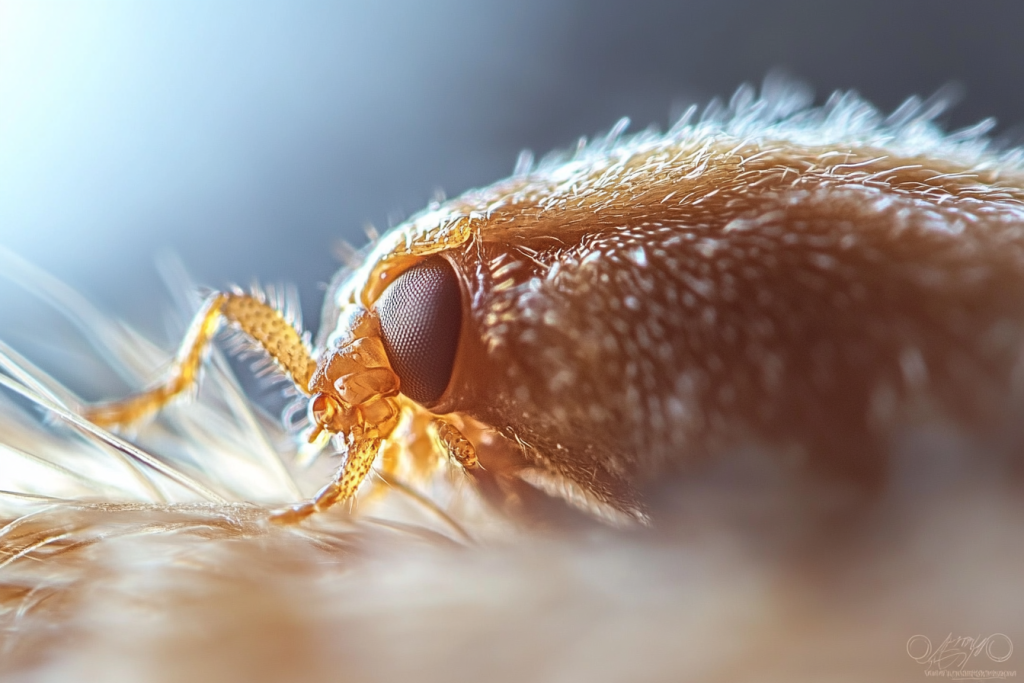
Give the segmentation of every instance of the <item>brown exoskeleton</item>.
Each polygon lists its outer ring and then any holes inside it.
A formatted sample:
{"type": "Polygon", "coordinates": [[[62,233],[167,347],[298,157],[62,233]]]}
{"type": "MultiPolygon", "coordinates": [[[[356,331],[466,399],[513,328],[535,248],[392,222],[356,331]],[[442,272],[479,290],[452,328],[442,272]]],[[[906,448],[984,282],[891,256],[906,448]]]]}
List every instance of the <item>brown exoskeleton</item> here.
{"type": "MultiPolygon", "coordinates": [[[[944,141],[921,120],[830,127],[826,109],[819,122],[785,118],[786,102],[757,103],[741,90],[733,119],[678,124],[671,132],[605,140],[536,166],[524,164],[513,177],[430,209],[386,234],[358,266],[335,279],[324,307],[324,330],[313,352],[281,314],[255,296],[215,293],[199,313],[167,382],[135,398],[86,410],[87,417],[101,424],[127,423],[153,411],[194,383],[204,347],[223,317],[264,348],[308,398],[314,439],[322,432],[340,435],[348,450],[339,474],[312,500],[275,514],[290,523],[353,496],[407,407],[414,416],[413,440],[434,433],[454,458],[483,477],[489,471],[503,472],[615,522],[646,519],[637,487],[666,466],[747,443],[762,445],[766,454],[795,454],[804,468],[871,485],[885,479],[887,442],[900,426],[925,420],[948,421],[969,431],[1013,422],[1024,332],[1024,173],[979,147],[976,139],[944,141]]],[[[853,116],[838,100],[833,115],[853,116]]]]}

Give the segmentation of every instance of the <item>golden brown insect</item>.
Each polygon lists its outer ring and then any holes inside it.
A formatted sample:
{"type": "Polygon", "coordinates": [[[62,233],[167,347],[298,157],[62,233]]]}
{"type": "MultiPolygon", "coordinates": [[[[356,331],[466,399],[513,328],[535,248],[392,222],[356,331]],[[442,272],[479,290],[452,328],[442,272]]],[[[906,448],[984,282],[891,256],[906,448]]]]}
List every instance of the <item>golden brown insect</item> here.
{"type": "Polygon", "coordinates": [[[879,122],[850,102],[786,119],[793,98],[755,102],[743,89],[732,107],[744,115],[692,123],[688,117],[666,134],[647,133],[621,140],[621,129],[568,155],[521,167],[508,179],[431,208],[382,237],[354,268],[334,278],[324,308],[324,326],[314,350],[275,308],[253,295],[220,292],[210,297],[196,318],[167,381],[136,397],[84,411],[98,424],[126,424],[156,410],[196,382],[202,353],[223,318],[263,347],[308,398],[312,442],[322,433],[336,435],[348,453],[335,478],[311,500],[274,514],[276,520],[291,523],[353,496],[385,444],[400,441],[410,448],[441,430],[440,443],[476,477],[499,496],[514,495],[512,481],[524,482],[615,522],[646,519],[639,489],[658,472],[753,443],[766,459],[870,487],[886,480],[888,444],[906,424],[949,423],[969,434],[1009,433],[1019,406],[1024,328],[1024,177],[1016,160],[997,158],[971,135],[943,140],[920,119],[879,122]]]}

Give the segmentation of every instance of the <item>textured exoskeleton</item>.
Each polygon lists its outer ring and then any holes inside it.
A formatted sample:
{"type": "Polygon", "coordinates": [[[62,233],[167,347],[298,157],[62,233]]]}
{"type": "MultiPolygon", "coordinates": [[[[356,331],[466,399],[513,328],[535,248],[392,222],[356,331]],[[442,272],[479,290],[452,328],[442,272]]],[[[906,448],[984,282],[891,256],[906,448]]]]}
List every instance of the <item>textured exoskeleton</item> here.
{"type": "MultiPolygon", "coordinates": [[[[312,501],[280,513],[287,522],[352,496],[403,414],[415,426],[402,437],[409,443],[432,434],[494,494],[507,495],[524,482],[614,522],[646,519],[641,487],[660,471],[751,444],[781,463],[872,487],[885,480],[887,444],[902,424],[943,419],[968,431],[1011,425],[1019,411],[1021,353],[1024,326],[1024,177],[1013,160],[999,160],[971,135],[943,139],[921,119],[878,121],[851,100],[790,117],[801,105],[790,95],[758,100],[742,89],[728,119],[683,120],[666,134],[612,135],[536,165],[524,161],[511,178],[431,207],[385,235],[331,282],[316,350],[305,351],[295,330],[263,331],[242,303],[272,318],[273,308],[228,294],[206,309],[178,368],[193,368],[216,315],[224,315],[267,349],[309,397],[314,431],[342,434],[349,454],[337,478],[312,501]]],[[[195,375],[178,371],[183,379],[144,404],[121,403],[89,412],[94,419],[122,423],[163,402],[195,375]]]]}

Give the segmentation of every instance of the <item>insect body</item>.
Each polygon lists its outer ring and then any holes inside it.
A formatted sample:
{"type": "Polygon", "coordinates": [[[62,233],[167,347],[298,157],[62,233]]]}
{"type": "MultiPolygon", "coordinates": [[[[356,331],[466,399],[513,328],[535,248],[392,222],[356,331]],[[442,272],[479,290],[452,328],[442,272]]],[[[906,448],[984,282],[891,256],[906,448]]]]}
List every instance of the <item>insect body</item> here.
{"type": "Polygon", "coordinates": [[[945,141],[924,119],[905,114],[886,123],[858,100],[838,98],[823,110],[805,110],[792,96],[756,100],[744,89],[725,118],[681,122],[670,133],[608,139],[527,168],[506,180],[432,208],[384,236],[356,267],[331,283],[315,352],[274,308],[247,294],[215,294],[200,312],[167,383],[137,397],[85,411],[96,423],[126,423],[158,408],[195,381],[202,350],[223,317],[265,349],[308,398],[313,440],[321,433],[338,434],[348,452],[337,477],[312,500],[277,513],[276,519],[291,523],[353,495],[402,418],[423,426],[404,438],[423,439],[440,423],[442,444],[480,476],[515,478],[615,522],[646,519],[639,487],[664,469],[754,443],[768,459],[795,460],[808,471],[872,486],[885,480],[889,441],[905,424],[947,422],[972,433],[1014,421],[1024,338],[1024,177],[1017,161],[995,157],[973,135],[945,141]]]}

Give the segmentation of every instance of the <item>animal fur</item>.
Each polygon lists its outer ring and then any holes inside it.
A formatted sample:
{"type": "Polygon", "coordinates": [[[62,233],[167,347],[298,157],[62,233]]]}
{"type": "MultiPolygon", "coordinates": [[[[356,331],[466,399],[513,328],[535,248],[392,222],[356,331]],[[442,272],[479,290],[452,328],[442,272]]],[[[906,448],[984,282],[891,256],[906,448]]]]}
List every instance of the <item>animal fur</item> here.
{"type": "MultiPolygon", "coordinates": [[[[266,508],[314,491],[332,462],[296,469],[294,439],[245,399],[221,357],[214,355],[195,401],[174,406],[125,441],[75,419],[76,398],[10,349],[2,348],[5,394],[0,408],[0,615],[3,673],[15,680],[918,680],[927,668],[906,653],[911,636],[1000,634],[1024,643],[1020,480],[1021,344],[1024,327],[1024,169],[1020,152],[993,152],[980,129],[943,136],[932,123],[934,103],[910,102],[886,119],[853,95],[836,95],[822,108],[810,108],[797,90],[768,88],[760,97],[742,88],[728,108],[681,121],[669,133],[609,138],[519,169],[516,176],[412,218],[411,227],[477,213],[497,227],[455,259],[480,287],[472,315],[487,335],[482,363],[507,367],[467,419],[500,425],[529,445],[505,461],[481,459],[488,472],[534,485],[488,487],[431,455],[384,464],[351,511],[338,510],[291,529],[266,524],[266,508]],[[615,530],[572,512],[558,498],[613,517],[642,499],[653,527],[615,530]],[[651,223],[685,247],[661,249],[651,223]]],[[[8,254],[4,268],[71,315],[93,345],[139,385],[150,379],[162,353],[8,254]]],[[[1016,654],[1001,663],[970,657],[963,668],[1016,671],[1016,654]]]]}

